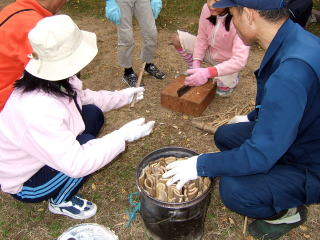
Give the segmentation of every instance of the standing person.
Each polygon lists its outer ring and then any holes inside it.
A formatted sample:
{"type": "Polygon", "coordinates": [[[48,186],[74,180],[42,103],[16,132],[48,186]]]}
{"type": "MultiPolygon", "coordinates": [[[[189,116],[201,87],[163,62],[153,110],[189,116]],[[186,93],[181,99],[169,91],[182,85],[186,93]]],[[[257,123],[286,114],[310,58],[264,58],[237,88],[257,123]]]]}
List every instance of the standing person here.
{"type": "Polygon", "coordinates": [[[258,239],[277,239],[302,223],[306,220],[307,209],[304,205],[320,202],[320,72],[319,64],[320,60],[320,39],[293,22],[289,17],[289,13],[284,0],[221,0],[213,5],[217,8],[230,7],[230,11],[233,16],[233,22],[239,35],[247,46],[257,43],[266,51],[259,69],[255,73],[257,84],[256,109],[247,116],[236,116],[229,124],[221,126],[214,135],[216,146],[222,151],[217,153],[206,153],[168,165],[169,172],[162,177],[173,177],[167,184],[179,181],[177,187],[181,188],[185,182],[194,179],[198,176],[220,177],[220,193],[223,203],[233,211],[246,216],[257,219],[249,225],[249,233],[258,239]]]}
{"type": "Polygon", "coordinates": [[[21,77],[25,67],[29,60],[27,56],[32,50],[27,37],[28,33],[36,24],[40,19],[57,13],[65,4],[66,0],[16,0],[15,2],[8,5],[0,12],[0,111],[2,110],[6,102],[13,90],[13,83],[21,77]]]}
{"type": "Polygon", "coordinates": [[[157,40],[157,30],[155,20],[158,16],[162,7],[162,0],[106,0],[106,17],[111,21],[117,25],[118,39],[118,61],[120,66],[124,68],[124,74],[122,80],[130,86],[132,87],[136,86],[137,80],[137,76],[132,67],[132,53],[134,46],[132,19],[134,15],[139,23],[143,40],[143,46],[141,52],[141,58],[142,62],[146,62],[145,71],[157,79],[165,79],[165,74],[158,69],[153,63],[157,40]]]}
{"type": "Polygon", "coordinates": [[[313,1],[311,0],[289,0],[288,2],[288,6],[290,14],[290,18],[295,22],[299,24],[304,28],[308,22],[309,19],[312,13],[313,1]]]}
{"type": "Polygon", "coordinates": [[[82,82],[74,75],[92,61],[97,53],[96,37],[94,33],[79,30],[76,24],[67,15],[57,15],[42,19],[37,24],[28,34],[33,51],[32,55],[22,78],[16,81],[14,90],[0,114],[0,183],[2,191],[7,193],[22,202],[38,202],[49,199],[49,210],[54,213],[68,216],[77,219],[85,219],[95,215],[97,208],[95,204],[82,198],[76,194],[89,175],[100,169],[110,162],[119,154],[125,150],[126,142],[131,142],[150,134],[154,125],[154,120],[146,123],[143,117],[126,124],[119,129],[97,139],[97,137],[104,122],[103,113],[131,103],[135,93],[138,100],[143,99],[143,87],[137,88],[129,88],[118,91],[93,91],[88,89],[82,90],[82,82]]]}
{"type": "Polygon", "coordinates": [[[174,36],[172,42],[177,51],[188,64],[188,68],[193,69],[186,72],[192,76],[186,77],[185,84],[192,86],[197,86],[205,84],[209,78],[213,78],[217,84],[216,93],[221,96],[228,96],[233,92],[239,81],[239,71],[245,67],[249,54],[249,47],[245,45],[238,35],[234,26],[231,20],[232,16],[229,12],[229,8],[215,8],[212,6],[217,0],[207,0],[207,4],[203,6],[199,21],[199,27],[197,36],[179,30],[174,36]],[[201,68],[202,61],[214,66],[206,68],[201,68]]]}

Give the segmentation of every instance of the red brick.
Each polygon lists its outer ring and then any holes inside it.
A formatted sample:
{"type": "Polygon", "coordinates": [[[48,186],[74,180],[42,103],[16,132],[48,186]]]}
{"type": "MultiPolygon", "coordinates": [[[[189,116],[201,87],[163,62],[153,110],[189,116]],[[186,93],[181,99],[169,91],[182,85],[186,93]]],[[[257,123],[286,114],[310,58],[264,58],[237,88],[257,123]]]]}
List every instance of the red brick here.
{"type": "Polygon", "coordinates": [[[170,83],[165,88],[161,93],[161,105],[166,108],[179,112],[194,116],[200,116],[212,100],[215,94],[215,87],[210,80],[205,84],[201,86],[196,87],[192,87],[190,90],[180,97],[179,98],[177,94],[177,90],[184,85],[185,76],[179,76],[170,83]]]}

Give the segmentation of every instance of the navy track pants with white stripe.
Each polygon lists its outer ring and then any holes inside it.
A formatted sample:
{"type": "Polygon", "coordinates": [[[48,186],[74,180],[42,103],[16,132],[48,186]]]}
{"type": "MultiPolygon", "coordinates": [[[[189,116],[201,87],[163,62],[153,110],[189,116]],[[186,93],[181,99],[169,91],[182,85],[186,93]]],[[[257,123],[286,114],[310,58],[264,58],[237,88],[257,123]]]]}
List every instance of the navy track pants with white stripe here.
{"type": "MultiPolygon", "coordinates": [[[[74,178],[69,177],[63,173],[51,168],[48,166],[44,166],[34,175],[30,179],[24,183],[22,190],[19,193],[11,195],[15,198],[23,202],[40,202],[51,198],[53,203],[58,204],[64,201],[68,201],[70,198],[76,194],[88,177],[74,178]]],[[[104,123],[104,117],[102,112],[99,108],[94,105],[85,105],[82,109],[82,113],[83,119],[85,123],[85,131],[77,137],[77,139],[81,145],[92,139],[96,138],[101,128],[104,123]]]]}

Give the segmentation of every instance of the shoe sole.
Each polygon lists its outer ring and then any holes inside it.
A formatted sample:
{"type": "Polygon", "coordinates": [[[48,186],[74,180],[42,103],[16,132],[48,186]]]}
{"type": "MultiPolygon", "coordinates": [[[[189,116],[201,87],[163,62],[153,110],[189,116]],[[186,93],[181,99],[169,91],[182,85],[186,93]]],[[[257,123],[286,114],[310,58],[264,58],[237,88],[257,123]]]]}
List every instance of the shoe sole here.
{"type": "Polygon", "coordinates": [[[234,88],[232,91],[227,93],[227,95],[225,92],[221,91],[222,92],[216,91],[216,94],[220,97],[227,98],[231,96],[234,92],[234,88]]]}
{"type": "Polygon", "coordinates": [[[151,74],[146,71],[144,71],[144,73],[150,75],[156,79],[161,80],[165,79],[166,76],[164,74],[163,78],[158,78],[151,74]]]}
{"type": "Polygon", "coordinates": [[[67,216],[71,218],[80,220],[87,219],[92,217],[96,214],[97,210],[97,208],[96,206],[94,210],[91,215],[85,216],[80,216],[74,215],[70,213],[66,212],[62,212],[57,210],[50,206],[52,205],[48,204],[48,207],[49,211],[55,214],[63,215],[67,216]]]}

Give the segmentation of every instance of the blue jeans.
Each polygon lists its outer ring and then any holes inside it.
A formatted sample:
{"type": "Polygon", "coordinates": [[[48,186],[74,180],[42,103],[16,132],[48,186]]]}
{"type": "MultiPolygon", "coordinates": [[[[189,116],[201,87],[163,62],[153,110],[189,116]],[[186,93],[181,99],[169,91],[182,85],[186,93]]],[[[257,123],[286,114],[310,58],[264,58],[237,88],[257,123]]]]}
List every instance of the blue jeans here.
{"type": "MultiPolygon", "coordinates": [[[[240,214],[254,218],[267,218],[272,216],[283,210],[294,207],[306,204],[306,196],[305,183],[306,175],[305,171],[289,165],[276,164],[269,172],[246,176],[230,177],[232,176],[222,176],[220,179],[220,195],[223,203],[231,210],[240,214]]],[[[255,122],[248,122],[244,123],[240,123],[224,125],[218,128],[214,137],[216,145],[221,151],[225,151],[240,147],[245,140],[251,137],[255,122]]]]}
{"type": "MultiPolygon", "coordinates": [[[[24,184],[22,189],[19,193],[11,195],[20,201],[25,202],[40,202],[47,199],[52,198],[52,203],[58,204],[64,201],[68,201],[70,198],[76,194],[88,177],[74,178],[69,177],[63,173],[51,168],[48,166],[44,166],[35,174],[27,181],[24,184]]],[[[85,105],[82,109],[82,115],[85,125],[85,130],[82,134],[77,137],[77,139],[81,145],[92,139],[95,139],[97,136],[104,123],[104,117],[102,112],[99,108],[94,105],[85,105]]]]}

